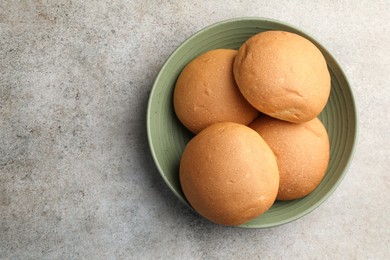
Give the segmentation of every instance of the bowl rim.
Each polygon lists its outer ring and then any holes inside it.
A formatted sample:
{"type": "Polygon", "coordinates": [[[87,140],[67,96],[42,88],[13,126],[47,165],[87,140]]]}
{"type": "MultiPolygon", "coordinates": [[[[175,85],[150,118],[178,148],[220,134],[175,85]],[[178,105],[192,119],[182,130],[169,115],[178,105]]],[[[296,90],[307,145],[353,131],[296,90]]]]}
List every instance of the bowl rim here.
{"type": "Polygon", "coordinates": [[[352,141],[350,154],[345,163],[345,165],[342,173],[332,187],[311,206],[292,217],[279,221],[261,225],[262,226],[246,226],[246,224],[234,227],[239,228],[246,228],[250,229],[255,228],[269,228],[278,226],[295,221],[308,214],[317,208],[331,196],[345,177],[351,165],[353,157],[354,157],[358,140],[359,132],[358,109],[357,111],[356,99],[350,83],[344,71],[332,53],[331,53],[319,42],[312,36],[305,31],[287,22],[269,18],[252,16],[246,17],[237,17],[219,21],[202,28],[198,30],[178,45],[169,55],[161,67],[153,83],[148,99],[146,119],[147,136],[149,148],[156,166],[165,183],[178,199],[192,210],[196,212],[186,200],[176,190],[171,184],[165,174],[158,160],[158,157],[153,146],[151,128],[151,119],[152,101],[154,94],[157,90],[157,84],[162,76],[165,69],[178,51],[186,46],[188,42],[197,37],[201,34],[219,25],[245,21],[262,22],[268,22],[278,24],[289,28],[298,32],[302,35],[307,38],[320,48],[322,52],[325,52],[326,54],[338,68],[341,75],[344,79],[351,95],[352,106],[354,111],[353,118],[355,124],[354,131],[354,136],[352,141]]]}

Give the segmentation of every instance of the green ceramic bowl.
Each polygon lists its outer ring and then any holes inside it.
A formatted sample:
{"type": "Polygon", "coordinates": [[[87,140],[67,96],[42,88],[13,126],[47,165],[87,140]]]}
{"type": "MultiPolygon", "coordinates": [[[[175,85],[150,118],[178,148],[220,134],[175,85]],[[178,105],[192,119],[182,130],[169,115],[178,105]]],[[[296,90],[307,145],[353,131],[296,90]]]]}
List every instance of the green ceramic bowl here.
{"type": "Polygon", "coordinates": [[[268,30],[282,30],[297,33],[312,41],[322,52],[326,59],[331,76],[332,86],[330,98],[325,108],[319,117],[324,124],[329,134],[331,151],[330,162],[326,175],[316,190],[304,198],[287,202],[276,202],[271,209],[259,217],[240,227],[261,228],[274,226],[286,223],[297,219],[312,211],[328,198],[340,183],[345,174],[353,153],[357,132],[357,118],[355,104],[352,92],[346,77],[337,62],[328,51],[309,35],[298,29],[285,23],[273,20],[260,18],[238,18],[220,22],[205,28],[189,38],[176,49],[163,66],[156,79],[150,95],[147,113],[147,127],[148,139],[153,158],[161,175],[166,183],[173,192],[182,202],[191,207],[186,200],[181,188],[179,180],[179,164],[181,156],[187,142],[192,138],[192,134],[181,125],[176,116],[173,107],[173,92],[176,80],[184,66],[190,61],[199,55],[209,50],[219,48],[228,48],[237,49],[251,36],[257,33],[268,30]]]}

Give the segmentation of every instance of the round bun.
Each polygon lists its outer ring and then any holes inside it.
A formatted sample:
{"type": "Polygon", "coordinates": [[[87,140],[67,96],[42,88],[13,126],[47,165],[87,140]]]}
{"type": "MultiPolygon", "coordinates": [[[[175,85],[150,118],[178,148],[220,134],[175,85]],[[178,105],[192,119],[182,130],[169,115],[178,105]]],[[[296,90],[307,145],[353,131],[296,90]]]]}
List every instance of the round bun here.
{"type": "Polygon", "coordinates": [[[282,31],[266,31],[253,36],[242,45],[239,50],[234,63],[234,73],[235,79],[243,96],[256,108],[260,111],[270,116],[280,119],[292,122],[299,123],[308,121],[314,118],[322,111],[326,104],[329,97],[331,84],[330,76],[325,59],[319,49],[310,41],[296,34],[282,31]]]}
{"type": "Polygon", "coordinates": [[[315,118],[310,121],[300,124],[296,124],[269,117],[264,115],[260,117],[250,124],[250,127],[260,134],[270,147],[274,153],[277,159],[280,177],[279,192],[278,190],[277,200],[291,200],[303,197],[312,192],[319,184],[323,178],[327,169],[329,161],[329,141],[326,129],[318,118],[315,118]]]}
{"type": "Polygon", "coordinates": [[[274,202],[278,191],[279,177],[276,159],[272,151],[262,138],[253,130],[246,126],[236,123],[226,122],[213,124],[196,135],[187,145],[182,156],[180,164],[180,180],[183,191],[187,199],[193,208],[203,216],[213,222],[224,225],[234,226],[242,224],[260,215],[270,208],[274,202]]]}
{"type": "Polygon", "coordinates": [[[233,76],[233,64],[237,51],[228,49],[217,49],[205,53],[192,60],[183,70],[177,80],[174,92],[174,108],[177,115],[182,124],[195,134],[213,123],[230,121],[247,125],[257,117],[258,111],[249,104],[239,91],[233,76]]]}

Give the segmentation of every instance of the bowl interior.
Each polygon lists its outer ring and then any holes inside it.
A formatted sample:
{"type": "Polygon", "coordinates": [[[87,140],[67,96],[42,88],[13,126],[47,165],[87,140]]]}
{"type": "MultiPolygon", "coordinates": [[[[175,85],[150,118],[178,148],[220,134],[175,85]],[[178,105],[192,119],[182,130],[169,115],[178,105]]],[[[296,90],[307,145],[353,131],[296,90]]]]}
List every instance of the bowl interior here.
{"type": "Polygon", "coordinates": [[[331,77],[332,86],[329,100],[325,108],[319,117],[327,129],[330,141],[330,162],[325,177],[316,190],[304,198],[287,202],[275,202],[271,209],[259,217],[241,226],[248,228],[258,228],[274,226],[292,221],[308,213],[325,201],[336,188],[342,179],[351,158],[356,138],[357,124],[355,105],[351,89],[345,76],[340,67],[330,53],[314,39],[295,27],[278,21],[259,18],[239,18],[225,21],[209,26],[190,37],[171,55],[162,68],[156,79],[150,95],[147,114],[147,128],[149,143],[154,160],[161,175],[168,186],[181,201],[190,207],[181,189],[179,178],[179,165],[181,156],[186,144],[194,136],[178,121],[173,108],[173,91],[177,77],[186,64],[199,55],[211,49],[224,48],[238,49],[248,38],[257,33],[268,30],[282,30],[297,33],[312,41],[322,52],[327,62],[331,77]]]}

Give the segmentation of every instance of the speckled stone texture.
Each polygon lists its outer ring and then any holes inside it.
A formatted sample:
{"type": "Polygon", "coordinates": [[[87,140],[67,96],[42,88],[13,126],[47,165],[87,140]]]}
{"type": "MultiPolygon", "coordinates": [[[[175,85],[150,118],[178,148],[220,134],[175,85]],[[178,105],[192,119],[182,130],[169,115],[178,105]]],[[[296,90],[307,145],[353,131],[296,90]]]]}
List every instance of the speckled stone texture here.
{"type": "Polygon", "coordinates": [[[265,259],[389,259],[390,229],[390,154],[389,150],[390,94],[390,2],[386,0],[370,1],[228,1],[150,1],[93,1],[71,0],[47,1],[41,0],[11,1],[1,0],[0,5],[0,259],[265,259]],[[278,19],[293,24],[317,38],[333,54],[345,71],[353,88],[358,107],[360,124],[356,154],[347,175],[335,193],[314,212],[294,222],[271,229],[250,230],[217,226],[203,219],[180,203],[163,182],[151,158],[146,136],[146,105],[153,82],[160,68],[173,50],[190,35],[208,25],[226,19],[241,16],[257,16],[278,19]]]}

